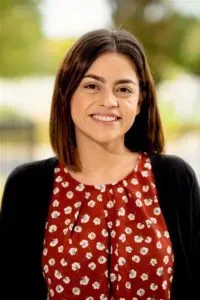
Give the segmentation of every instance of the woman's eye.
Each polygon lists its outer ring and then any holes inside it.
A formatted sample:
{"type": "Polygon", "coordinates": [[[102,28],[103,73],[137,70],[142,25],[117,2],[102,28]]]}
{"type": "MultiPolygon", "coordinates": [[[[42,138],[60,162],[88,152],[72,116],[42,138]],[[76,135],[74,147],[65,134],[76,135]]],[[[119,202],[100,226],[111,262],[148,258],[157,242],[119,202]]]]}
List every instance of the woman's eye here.
{"type": "Polygon", "coordinates": [[[85,85],[85,88],[88,89],[94,90],[98,89],[98,86],[95,84],[89,84],[85,85]]]}
{"type": "Polygon", "coordinates": [[[124,87],[122,87],[118,89],[119,92],[126,93],[132,93],[132,90],[128,88],[124,87]]]}

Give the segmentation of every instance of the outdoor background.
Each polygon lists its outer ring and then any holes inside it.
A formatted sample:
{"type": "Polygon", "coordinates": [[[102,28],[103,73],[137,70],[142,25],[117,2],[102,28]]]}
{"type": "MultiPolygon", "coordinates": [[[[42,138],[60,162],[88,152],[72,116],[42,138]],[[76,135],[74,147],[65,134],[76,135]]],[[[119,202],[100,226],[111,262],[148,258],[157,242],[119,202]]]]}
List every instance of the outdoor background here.
{"type": "Polygon", "coordinates": [[[175,154],[187,160],[194,169],[200,182],[200,0],[193,1],[175,0],[52,0],[0,0],[0,144],[0,200],[6,179],[13,168],[21,163],[49,157],[53,154],[49,145],[48,124],[52,93],[56,73],[65,54],[78,37],[90,30],[103,27],[108,28],[115,26],[123,28],[133,32],[143,43],[156,83],[158,97],[167,143],[167,153],[175,154]]]}

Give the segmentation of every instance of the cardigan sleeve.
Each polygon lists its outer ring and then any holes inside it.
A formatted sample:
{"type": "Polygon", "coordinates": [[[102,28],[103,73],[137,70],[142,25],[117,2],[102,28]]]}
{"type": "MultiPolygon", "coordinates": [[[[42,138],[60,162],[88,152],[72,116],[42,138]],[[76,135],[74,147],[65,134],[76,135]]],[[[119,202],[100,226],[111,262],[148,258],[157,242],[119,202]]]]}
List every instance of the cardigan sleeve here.
{"type": "Polygon", "coordinates": [[[193,182],[192,189],[191,193],[193,202],[193,237],[192,258],[192,279],[194,286],[194,292],[196,295],[200,295],[200,188],[195,174],[193,174],[193,182]]]}

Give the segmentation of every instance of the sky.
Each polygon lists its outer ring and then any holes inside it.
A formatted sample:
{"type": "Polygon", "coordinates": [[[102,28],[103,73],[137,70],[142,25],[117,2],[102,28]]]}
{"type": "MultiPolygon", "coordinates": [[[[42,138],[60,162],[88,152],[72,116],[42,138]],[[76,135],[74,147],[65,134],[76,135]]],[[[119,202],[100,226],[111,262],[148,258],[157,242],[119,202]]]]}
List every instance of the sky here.
{"type": "MultiPolygon", "coordinates": [[[[64,38],[72,36],[79,36],[85,33],[85,32],[103,27],[107,27],[112,24],[111,17],[111,10],[107,0],[43,0],[43,4],[41,7],[43,18],[43,30],[46,36],[53,38],[64,38]]],[[[181,10],[185,14],[191,14],[196,16],[200,18],[200,0],[168,0],[176,9],[181,10]]]]}

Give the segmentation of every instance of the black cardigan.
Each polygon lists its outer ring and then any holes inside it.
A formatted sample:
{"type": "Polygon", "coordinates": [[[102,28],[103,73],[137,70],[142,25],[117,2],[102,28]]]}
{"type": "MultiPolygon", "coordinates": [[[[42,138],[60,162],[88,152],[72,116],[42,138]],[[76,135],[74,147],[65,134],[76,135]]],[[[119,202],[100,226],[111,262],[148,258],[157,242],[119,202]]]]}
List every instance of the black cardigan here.
{"type": "MultiPolygon", "coordinates": [[[[0,224],[0,300],[12,300],[16,299],[25,300],[47,300],[47,291],[44,279],[42,274],[41,261],[44,233],[49,204],[53,186],[54,174],[53,170],[57,163],[57,159],[54,157],[49,159],[25,164],[18,167],[9,175],[4,190],[1,209],[0,224]]],[[[175,259],[175,263],[174,278],[172,288],[172,299],[176,299],[181,300],[200,299],[200,191],[196,176],[190,165],[182,159],[176,156],[150,154],[157,189],[160,206],[163,214],[171,237],[175,259]]]]}

